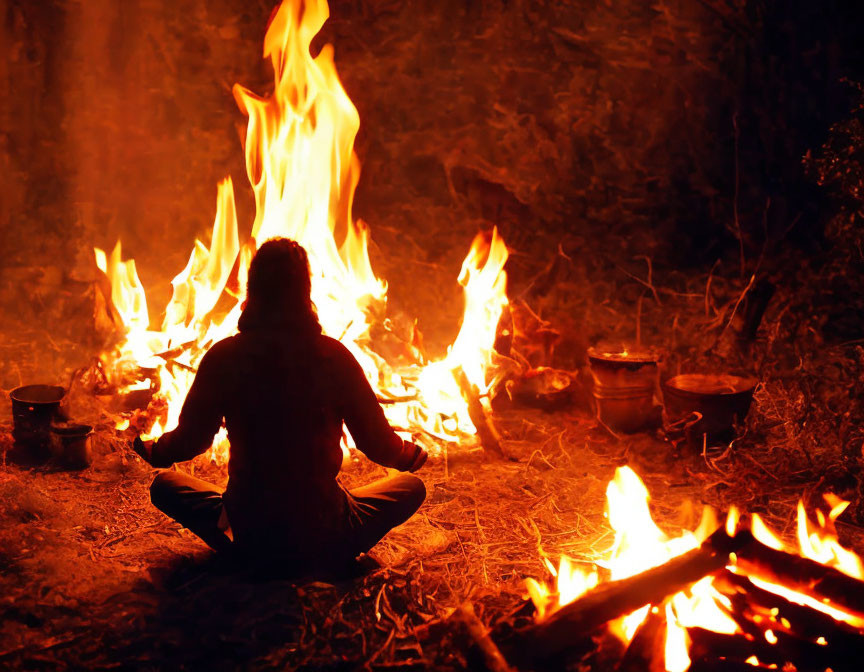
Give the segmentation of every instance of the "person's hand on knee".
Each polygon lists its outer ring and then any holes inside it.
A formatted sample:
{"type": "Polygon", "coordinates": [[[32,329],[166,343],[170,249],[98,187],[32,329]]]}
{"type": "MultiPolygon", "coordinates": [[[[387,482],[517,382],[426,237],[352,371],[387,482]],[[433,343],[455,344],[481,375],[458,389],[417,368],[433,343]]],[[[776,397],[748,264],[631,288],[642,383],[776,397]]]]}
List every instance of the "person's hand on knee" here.
{"type": "Polygon", "coordinates": [[[419,445],[408,441],[404,441],[403,446],[403,455],[407,456],[406,465],[402,470],[413,473],[420,469],[426,462],[428,458],[428,452],[419,445]]]}

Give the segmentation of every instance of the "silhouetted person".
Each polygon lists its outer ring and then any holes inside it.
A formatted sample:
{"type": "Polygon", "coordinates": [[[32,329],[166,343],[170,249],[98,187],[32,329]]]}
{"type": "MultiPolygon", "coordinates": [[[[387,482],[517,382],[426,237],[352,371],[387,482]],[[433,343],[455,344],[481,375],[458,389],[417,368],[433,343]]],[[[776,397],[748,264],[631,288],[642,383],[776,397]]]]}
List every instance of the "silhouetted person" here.
{"type": "Polygon", "coordinates": [[[310,272],[306,251],[294,241],[282,238],[263,243],[250,265],[247,297],[236,335],[214,344],[202,359],[193,384],[184,403],[177,428],[153,443],[134,442],[136,451],[153,466],[163,468],[206,452],[224,419],[230,443],[229,479],[225,492],[209,483],[178,471],[159,472],[151,487],[152,504],[203,539],[210,547],[299,572],[322,567],[341,567],[376,544],[389,530],[407,520],[425,500],[424,482],[409,473],[399,474],[347,492],[336,480],[342,461],[340,442],[344,421],[358,449],[379,464],[406,472],[418,470],[428,457],[422,448],[395,435],[358,363],[341,342],[323,335],[310,295],[310,272]]]}

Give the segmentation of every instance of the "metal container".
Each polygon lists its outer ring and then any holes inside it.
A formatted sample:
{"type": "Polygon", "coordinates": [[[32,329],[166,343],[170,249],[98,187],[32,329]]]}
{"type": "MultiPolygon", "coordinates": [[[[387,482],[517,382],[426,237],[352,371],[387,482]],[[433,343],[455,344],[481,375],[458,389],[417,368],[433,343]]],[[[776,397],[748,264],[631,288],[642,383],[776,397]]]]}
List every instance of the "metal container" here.
{"type": "Polygon", "coordinates": [[[93,432],[92,426],[72,423],[56,423],[51,426],[52,441],[51,446],[52,452],[60,464],[71,469],[84,469],[92,463],[92,443],[91,439],[93,432]]]}
{"type": "Polygon", "coordinates": [[[683,374],[665,381],[662,386],[666,419],[669,424],[681,423],[685,428],[685,437],[689,445],[698,448],[719,443],[728,443],[735,438],[735,427],[742,425],[749,411],[758,381],[754,378],[727,374],[683,374]]]}
{"type": "Polygon", "coordinates": [[[29,385],[14,389],[10,394],[13,418],[13,437],[16,442],[27,449],[34,458],[40,459],[48,457],[51,439],[50,428],[53,421],[65,419],[59,406],[65,395],[65,389],[59,386],[41,385],[29,385]]]}
{"type": "Polygon", "coordinates": [[[622,347],[603,350],[594,347],[587,352],[594,385],[593,390],[599,419],[611,429],[627,433],[637,432],[646,426],[652,414],[654,406],[653,400],[658,378],[658,355],[654,350],[641,350],[633,351],[622,347]]]}

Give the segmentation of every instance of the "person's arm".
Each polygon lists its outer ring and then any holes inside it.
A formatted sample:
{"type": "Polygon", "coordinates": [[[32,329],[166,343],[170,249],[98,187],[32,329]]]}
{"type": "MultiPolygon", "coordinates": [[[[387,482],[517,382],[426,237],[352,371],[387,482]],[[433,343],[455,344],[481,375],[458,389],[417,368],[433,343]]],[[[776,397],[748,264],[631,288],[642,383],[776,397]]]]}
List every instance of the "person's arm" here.
{"type": "Polygon", "coordinates": [[[217,355],[212,348],[202,358],[194,380],[183,405],[177,428],[165,434],[150,447],[150,464],[157,468],[168,467],[173,463],[189,460],[206,451],[209,447],[223,420],[222,392],[223,378],[217,355]]]}
{"type": "Polygon", "coordinates": [[[401,471],[416,471],[426,462],[427,454],[420,446],[400,438],[390,426],[376,397],[359,364],[350,352],[340,344],[339,366],[342,370],[342,412],[345,423],[358,449],[373,461],[383,466],[397,469],[401,471]]]}

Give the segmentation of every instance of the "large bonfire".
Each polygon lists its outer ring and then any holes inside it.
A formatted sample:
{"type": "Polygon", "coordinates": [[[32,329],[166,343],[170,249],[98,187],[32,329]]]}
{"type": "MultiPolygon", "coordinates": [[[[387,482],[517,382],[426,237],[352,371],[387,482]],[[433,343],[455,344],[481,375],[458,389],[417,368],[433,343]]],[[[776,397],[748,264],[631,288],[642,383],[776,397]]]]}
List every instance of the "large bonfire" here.
{"type": "MultiPolygon", "coordinates": [[[[365,223],[352,217],[352,201],[361,168],[353,146],[359,127],[359,114],[339,81],[330,44],[313,57],[309,47],[330,14],[326,0],[285,0],[272,16],[264,41],[264,54],[271,62],[276,80],[272,95],[262,97],[237,84],[234,96],[248,119],[245,146],[247,173],[255,196],[256,212],[248,240],[241,246],[231,178],[218,184],[216,215],[209,246],[196,241],[186,267],[173,279],[173,294],[158,328],[151,327],[145,293],[132,260],[123,261],[119,242],[110,255],[96,248],[96,264],[110,279],[110,301],[125,332],[122,343],[107,358],[108,370],[124,391],[152,388],[162,409],[144,437],[156,437],[173,428],[201,357],[212,344],[237,332],[248,266],[256,248],[268,239],[281,236],[297,240],[308,251],[312,273],[312,295],[325,333],[340,340],[356,357],[385,406],[388,419],[407,437],[456,441],[475,434],[457,379],[466,379],[485,402],[497,382],[490,367],[497,323],[507,302],[505,264],[509,253],[497,231],[476,236],[458,279],[464,288],[465,304],[461,330],[443,360],[429,362],[411,334],[398,337],[403,346],[399,356],[386,358],[376,349],[371,327],[379,326],[395,337],[385,315],[387,284],[374,273],[368,255],[369,231],[365,223]]],[[[228,457],[224,433],[216,440],[211,456],[221,463],[228,457]]]]}

